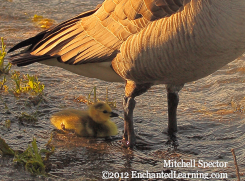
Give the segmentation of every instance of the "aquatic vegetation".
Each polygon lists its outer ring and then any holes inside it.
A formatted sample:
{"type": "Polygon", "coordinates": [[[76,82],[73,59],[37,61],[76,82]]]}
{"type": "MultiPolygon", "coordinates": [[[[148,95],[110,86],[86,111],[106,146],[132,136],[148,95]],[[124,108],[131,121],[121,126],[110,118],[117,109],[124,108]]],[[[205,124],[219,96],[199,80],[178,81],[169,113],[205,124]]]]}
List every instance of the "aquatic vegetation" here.
{"type": "Polygon", "coordinates": [[[5,106],[4,109],[9,110],[9,109],[6,103],[2,98],[0,94],[0,100],[4,105],[5,106]]]}
{"type": "Polygon", "coordinates": [[[88,104],[92,104],[97,102],[100,100],[96,98],[98,97],[97,96],[96,89],[97,91],[96,85],[91,91],[88,96],[88,104]],[[91,101],[91,97],[92,91],[94,93],[93,96],[93,102],[91,101]]]}
{"type": "MultiPolygon", "coordinates": [[[[28,92],[33,95],[35,95],[42,94],[42,93],[44,89],[44,85],[39,82],[37,76],[32,76],[28,74],[24,75],[21,75],[20,72],[14,71],[10,79],[15,82],[15,86],[10,90],[15,94],[13,95],[18,96],[22,93],[28,93],[28,92]]],[[[5,74],[0,82],[0,90],[2,90],[6,92],[8,92],[9,88],[10,85],[7,85],[7,81],[8,83],[10,78],[5,75],[10,73],[11,65],[13,64],[9,63],[6,65],[4,65],[4,59],[7,53],[5,50],[6,49],[6,45],[4,45],[3,39],[1,36],[1,40],[0,59],[0,75],[5,74]]]]}
{"type": "Polygon", "coordinates": [[[35,14],[32,19],[32,21],[36,23],[39,27],[46,29],[50,28],[55,22],[55,21],[51,19],[45,18],[42,16],[35,14]]]}
{"type": "Polygon", "coordinates": [[[20,94],[22,92],[23,92],[24,89],[21,85],[21,81],[19,72],[17,72],[15,71],[13,75],[12,73],[12,77],[11,77],[13,81],[14,81],[16,86],[14,90],[14,88],[11,90],[13,90],[15,95],[20,94]]]}
{"type": "Polygon", "coordinates": [[[116,102],[114,98],[113,100],[109,99],[108,94],[108,88],[106,88],[106,98],[105,102],[112,108],[116,108],[116,102]]]}
{"type": "MultiPolygon", "coordinates": [[[[44,85],[39,82],[37,76],[32,76],[28,74],[24,75],[19,72],[15,71],[9,75],[11,69],[11,65],[9,62],[6,66],[4,63],[4,59],[7,54],[5,50],[7,45],[4,45],[3,38],[1,38],[2,45],[0,51],[0,77],[1,75],[0,84],[0,93],[4,92],[9,93],[13,93],[14,96],[17,97],[24,93],[30,95],[35,96],[27,99],[34,105],[38,105],[44,99],[42,95],[44,89],[44,85]]],[[[49,158],[49,156],[53,153],[55,148],[51,145],[52,135],[51,137],[47,145],[46,145],[48,149],[43,149],[39,150],[36,143],[35,137],[31,143],[26,150],[22,151],[16,151],[10,148],[8,144],[6,143],[4,139],[0,138],[0,154],[5,155],[14,155],[14,162],[25,165],[26,170],[33,174],[38,175],[45,175],[46,163],[49,158]]],[[[18,113],[9,110],[7,104],[3,98],[3,95],[0,95],[0,102],[4,105],[4,109],[10,113],[16,116],[20,122],[24,122],[33,123],[38,121],[37,116],[37,111],[32,114],[25,113],[27,112],[18,113]]],[[[8,119],[3,122],[1,129],[9,129],[11,125],[11,120],[8,119]]],[[[12,94],[5,94],[6,97],[12,94]]],[[[26,104],[25,100],[22,104],[26,104]]]]}
{"type": "Polygon", "coordinates": [[[48,142],[45,146],[48,148],[46,149],[39,149],[36,142],[36,139],[34,138],[30,145],[29,145],[27,149],[22,152],[20,151],[16,151],[10,148],[8,144],[5,141],[5,140],[0,137],[0,153],[3,155],[10,155],[14,156],[14,157],[13,161],[18,164],[22,164],[24,165],[26,170],[31,173],[35,175],[45,175],[46,173],[46,167],[48,164],[48,162],[50,155],[54,153],[55,149],[55,147],[51,144],[52,138],[52,134],[48,142]]]}
{"type": "Polygon", "coordinates": [[[5,75],[4,74],[3,79],[4,80],[0,81],[0,90],[4,90],[6,93],[8,90],[8,86],[6,85],[5,84],[7,80],[5,75]]]}
{"type": "Polygon", "coordinates": [[[10,129],[11,125],[11,121],[9,120],[5,120],[5,127],[8,129],[10,129]]]}
{"type": "Polygon", "coordinates": [[[4,59],[7,53],[5,50],[6,49],[6,45],[4,45],[3,37],[1,37],[1,42],[0,57],[0,74],[8,74],[10,70],[11,66],[11,64],[9,63],[6,65],[4,65],[4,59]]]}
{"type": "Polygon", "coordinates": [[[34,113],[33,115],[31,114],[25,113],[27,112],[23,112],[18,116],[18,120],[21,122],[33,123],[38,121],[37,116],[38,115],[34,113]]]}
{"type": "Polygon", "coordinates": [[[108,88],[106,88],[106,97],[104,98],[100,98],[100,100],[97,96],[97,88],[95,85],[89,94],[88,94],[87,98],[84,96],[74,97],[74,100],[78,102],[82,102],[88,105],[94,104],[94,103],[103,101],[107,103],[111,108],[116,108],[116,103],[115,99],[110,99],[108,95],[108,88]],[[93,95],[93,100],[92,98],[93,95]]]}
{"type": "Polygon", "coordinates": [[[17,96],[21,94],[22,93],[26,93],[28,92],[32,94],[40,94],[42,93],[44,89],[44,85],[39,82],[37,77],[35,76],[30,76],[29,74],[25,75],[24,74],[22,79],[20,76],[20,73],[16,71],[12,74],[12,79],[15,83],[15,88],[12,89],[15,96],[17,96]]]}
{"type": "Polygon", "coordinates": [[[232,98],[232,99],[230,103],[232,108],[234,112],[238,112],[243,113],[245,112],[245,97],[244,97],[241,99],[242,98],[238,99],[232,98]]]}
{"type": "MultiPolygon", "coordinates": [[[[34,137],[32,142],[30,147],[30,144],[27,149],[22,153],[20,154],[17,152],[15,152],[14,162],[20,163],[25,165],[25,169],[31,173],[37,175],[45,175],[46,171],[45,172],[46,167],[45,162],[54,151],[55,147],[54,149],[53,145],[51,151],[44,149],[39,150],[35,139],[34,137]],[[45,158],[41,155],[46,154],[45,158]]],[[[51,141],[50,139],[48,143],[52,142],[51,141]]],[[[52,137],[51,138],[52,140],[52,137]]]]}
{"type": "Polygon", "coordinates": [[[33,22],[37,22],[43,19],[43,16],[35,14],[32,19],[33,22]]]}
{"type": "Polygon", "coordinates": [[[3,155],[14,155],[15,154],[14,150],[11,149],[5,141],[5,140],[0,137],[0,150],[1,152],[0,153],[3,155]]]}
{"type": "Polygon", "coordinates": [[[48,158],[54,153],[55,149],[55,148],[51,143],[53,136],[52,132],[50,138],[45,146],[47,146],[45,147],[51,151],[45,151],[45,158],[42,160],[46,161],[50,159],[48,158]]]}
{"type": "Polygon", "coordinates": [[[41,94],[42,93],[44,89],[44,85],[39,83],[37,76],[31,76],[28,74],[27,73],[28,83],[28,90],[32,90],[33,92],[37,94],[41,94]]]}

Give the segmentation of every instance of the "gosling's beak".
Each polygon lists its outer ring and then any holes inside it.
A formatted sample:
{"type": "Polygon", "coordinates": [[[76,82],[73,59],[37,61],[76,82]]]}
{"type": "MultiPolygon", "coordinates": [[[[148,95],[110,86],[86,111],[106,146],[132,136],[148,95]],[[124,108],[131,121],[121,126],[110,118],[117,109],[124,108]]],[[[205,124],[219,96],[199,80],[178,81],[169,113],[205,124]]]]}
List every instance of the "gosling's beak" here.
{"type": "Polygon", "coordinates": [[[111,117],[118,117],[119,115],[117,113],[111,112],[110,118],[111,117]]]}

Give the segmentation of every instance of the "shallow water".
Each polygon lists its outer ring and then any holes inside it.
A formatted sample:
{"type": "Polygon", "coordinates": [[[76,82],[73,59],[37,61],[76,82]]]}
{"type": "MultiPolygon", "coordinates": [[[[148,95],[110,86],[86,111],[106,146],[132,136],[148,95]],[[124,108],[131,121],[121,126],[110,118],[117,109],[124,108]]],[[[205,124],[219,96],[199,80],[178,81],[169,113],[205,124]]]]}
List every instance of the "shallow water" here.
{"type": "MultiPolygon", "coordinates": [[[[242,180],[245,180],[245,114],[245,94],[244,90],[245,84],[245,68],[244,57],[240,57],[212,75],[197,81],[186,84],[179,94],[180,100],[178,111],[178,137],[180,145],[175,152],[170,146],[166,145],[167,137],[167,110],[166,91],[164,85],[154,86],[146,93],[136,99],[137,103],[134,113],[134,123],[137,136],[137,147],[132,151],[121,147],[120,141],[123,129],[123,121],[119,118],[113,119],[119,127],[119,135],[109,140],[80,138],[73,135],[56,133],[52,142],[56,149],[50,160],[52,165],[49,173],[53,175],[48,178],[38,177],[33,177],[20,167],[16,167],[12,162],[11,158],[5,157],[0,158],[0,176],[2,180],[73,179],[84,179],[88,178],[102,180],[102,171],[118,172],[124,176],[132,177],[132,171],[143,173],[147,171],[158,173],[171,170],[184,173],[227,173],[229,178],[224,180],[236,180],[235,170],[231,148],[235,149],[242,180]],[[228,162],[227,167],[212,168],[192,167],[164,168],[164,161],[173,160],[188,162],[191,159],[197,161],[202,160],[206,162],[228,162]]],[[[13,67],[12,70],[17,70],[24,74],[38,75],[39,80],[45,85],[45,93],[46,101],[36,106],[28,106],[28,100],[24,95],[18,99],[9,94],[1,94],[8,107],[16,114],[23,112],[32,113],[38,110],[38,122],[34,124],[24,123],[20,124],[14,114],[10,114],[4,109],[4,105],[0,102],[0,123],[4,124],[4,120],[11,120],[11,126],[9,130],[0,129],[0,136],[15,149],[25,149],[35,135],[39,147],[44,147],[54,129],[49,120],[50,115],[64,108],[86,109],[86,105],[74,101],[74,97],[87,96],[95,85],[99,97],[105,97],[106,87],[108,87],[110,98],[115,99],[117,106],[116,112],[123,116],[122,101],[124,90],[123,84],[115,83],[109,83],[76,75],[61,69],[38,64],[34,64],[26,67],[13,67]]],[[[31,20],[34,13],[52,19],[57,23],[72,17],[82,12],[93,8],[102,1],[55,0],[51,1],[5,0],[0,0],[0,25],[0,36],[5,38],[5,42],[8,48],[20,41],[32,36],[41,31],[31,20]]],[[[215,178],[209,180],[223,180],[215,178]]],[[[202,180],[200,179],[185,179],[189,180],[202,180]]]]}

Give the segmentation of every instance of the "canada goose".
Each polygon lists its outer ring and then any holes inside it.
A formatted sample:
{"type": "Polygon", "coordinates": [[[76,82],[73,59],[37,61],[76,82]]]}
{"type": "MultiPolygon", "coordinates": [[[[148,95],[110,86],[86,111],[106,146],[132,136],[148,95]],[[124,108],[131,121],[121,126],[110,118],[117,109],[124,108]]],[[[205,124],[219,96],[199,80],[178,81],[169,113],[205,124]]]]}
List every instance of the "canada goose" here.
{"type": "Polygon", "coordinates": [[[123,101],[124,111],[124,131],[123,142],[125,146],[132,147],[135,143],[135,137],[133,125],[133,112],[135,105],[135,97],[144,93],[152,86],[158,84],[165,84],[167,89],[168,109],[168,133],[174,142],[177,129],[176,113],[179,100],[178,93],[187,82],[195,81],[212,73],[241,55],[245,52],[245,0],[239,0],[118,0],[105,0],[101,7],[81,14],[50,29],[44,31],[31,38],[19,43],[8,51],[11,52],[22,47],[29,46],[25,51],[12,56],[10,62],[19,66],[27,65],[35,62],[39,62],[48,65],[61,67],[75,73],[85,76],[115,82],[125,82],[125,96],[123,101]]]}
{"type": "Polygon", "coordinates": [[[110,121],[110,117],[117,117],[118,115],[112,111],[109,105],[105,103],[99,102],[94,104],[89,107],[89,110],[85,111],[73,109],[69,109],[63,110],[52,115],[50,119],[52,124],[57,128],[59,129],[68,130],[72,130],[79,136],[86,136],[101,137],[114,136],[119,133],[118,132],[117,127],[114,122],[110,121]]]}

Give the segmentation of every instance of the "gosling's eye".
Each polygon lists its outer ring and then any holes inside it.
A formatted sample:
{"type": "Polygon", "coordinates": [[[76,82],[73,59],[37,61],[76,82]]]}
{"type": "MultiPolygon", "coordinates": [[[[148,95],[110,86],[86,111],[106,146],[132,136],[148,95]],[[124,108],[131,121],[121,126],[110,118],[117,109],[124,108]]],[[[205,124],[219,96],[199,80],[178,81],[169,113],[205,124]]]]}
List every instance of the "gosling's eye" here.
{"type": "Polygon", "coordinates": [[[105,114],[109,112],[105,110],[102,112],[105,113],[105,114]]]}

